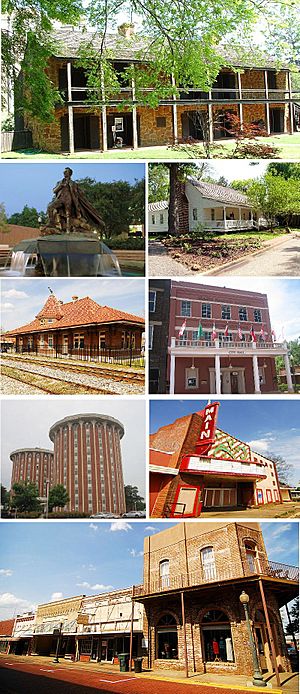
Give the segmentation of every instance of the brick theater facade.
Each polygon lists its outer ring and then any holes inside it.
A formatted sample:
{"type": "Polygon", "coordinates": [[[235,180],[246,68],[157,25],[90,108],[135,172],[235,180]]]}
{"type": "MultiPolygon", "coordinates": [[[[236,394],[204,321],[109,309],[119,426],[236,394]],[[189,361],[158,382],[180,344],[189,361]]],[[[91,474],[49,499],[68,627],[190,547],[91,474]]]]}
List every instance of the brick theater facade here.
{"type": "Polygon", "coordinates": [[[161,670],[185,670],[186,675],[198,672],[203,673],[254,674],[244,609],[238,597],[244,590],[249,597],[249,614],[262,672],[291,671],[279,609],[297,594],[298,569],[269,562],[258,523],[228,523],[189,524],[183,523],[145,539],[144,548],[144,584],[135,588],[134,597],[144,605],[145,613],[144,633],[148,633],[148,667],[161,670]]]}
{"type": "MultiPolygon", "coordinates": [[[[211,403],[202,410],[180,418],[169,424],[160,428],[150,436],[149,468],[150,512],[151,517],[199,517],[203,511],[213,511],[240,510],[255,506],[277,502],[281,502],[281,492],[275,463],[253,451],[248,444],[217,428],[217,419],[219,403],[211,403]]],[[[227,407],[225,401],[221,407],[227,407]]]]}

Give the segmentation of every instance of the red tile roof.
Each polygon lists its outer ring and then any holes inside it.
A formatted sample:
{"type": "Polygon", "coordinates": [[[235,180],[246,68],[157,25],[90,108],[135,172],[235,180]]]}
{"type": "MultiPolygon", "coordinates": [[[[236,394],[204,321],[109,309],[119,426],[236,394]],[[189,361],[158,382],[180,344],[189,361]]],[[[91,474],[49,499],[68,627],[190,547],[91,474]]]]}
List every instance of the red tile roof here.
{"type": "Polygon", "coordinates": [[[63,304],[52,294],[48,298],[44,306],[33,321],[25,325],[10,331],[6,334],[13,335],[38,331],[45,331],[54,330],[58,328],[65,328],[81,326],[93,324],[102,324],[120,322],[139,324],[144,325],[144,318],[106,306],[101,306],[89,297],[86,297],[63,304]],[[41,325],[43,319],[52,319],[51,324],[41,325]]]}

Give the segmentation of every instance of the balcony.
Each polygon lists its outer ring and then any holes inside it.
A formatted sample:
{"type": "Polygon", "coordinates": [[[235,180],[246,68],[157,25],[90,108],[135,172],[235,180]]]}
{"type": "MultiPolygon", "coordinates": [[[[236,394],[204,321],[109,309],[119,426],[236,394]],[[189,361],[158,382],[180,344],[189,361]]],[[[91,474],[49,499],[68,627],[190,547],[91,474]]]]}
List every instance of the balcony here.
{"type": "MultiPolygon", "coordinates": [[[[177,356],[193,356],[197,357],[206,356],[204,357],[217,355],[222,356],[271,356],[273,357],[287,354],[287,343],[261,341],[257,342],[235,341],[195,339],[190,340],[183,336],[180,338],[171,338],[171,345],[169,349],[170,354],[177,356]]],[[[198,328],[189,326],[187,330],[196,329],[198,328]]],[[[201,319],[194,317],[194,321],[201,319]]]]}
{"type": "Polygon", "coordinates": [[[256,576],[264,578],[279,579],[282,581],[288,581],[292,583],[298,583],[299,579],[299,568],[297,567],[266,560],[256,560],[257,567],[252,566],[246,561],[242,562],[242,567],[234,567],[229,564],[226,568],[221,571],[211,566],[205,573],[204,571],[192,572],[188,574],[181,574],[174,576],[166,576],[161,579],[155,580],[151,580],[149,586],[144,585],[134,586],[133,597],[137,599],[141,597],[159,593],[163,593],[216,583],[233,579],[239,579],[256,576]]]}

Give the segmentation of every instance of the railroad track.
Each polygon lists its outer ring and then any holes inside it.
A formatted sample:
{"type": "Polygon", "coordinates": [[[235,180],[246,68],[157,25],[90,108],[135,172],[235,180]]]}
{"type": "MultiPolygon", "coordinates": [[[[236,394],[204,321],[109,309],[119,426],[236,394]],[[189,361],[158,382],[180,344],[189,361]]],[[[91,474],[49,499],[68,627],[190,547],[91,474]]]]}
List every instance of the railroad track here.
{"type": "Polygon", "coordinates": [[[63,381],[61,378],[52,376],[45,377],[38,374],[32,374],[18,366],[17,368],[8,367],[4,365],[2,368],[2,373],[15,381],[20,382],[26,385],[35,386],[47,394],[62,394],[60,389],[64,388],[64,394],[94,394],[115,395],[115,392],[106,389],[100,388],[63,381]]]}
{"type": "MultiPolygon", "coordinates": [[[[132,382],[144,384],[145,378],[144,373],[131,373],[124,370],[115,370],[97,366],[94,370],[92,366],[62,362],[57,360],[49,359],[45,360],[27,357],[23,360],[24,364],[31,363],[42,366],[58,368],[61,370],[68,371],[74,373],[79,373],[107,378],[119,382],[124,381],[129,383],[132,382]]],[[[18,365],[22,362],[22,358],[17,358],[9,356],[9,360],[15,362],[17,368],[21,368],[18,365]]],[[[5,357],[3,362],[5,364],[5,357]]]]}

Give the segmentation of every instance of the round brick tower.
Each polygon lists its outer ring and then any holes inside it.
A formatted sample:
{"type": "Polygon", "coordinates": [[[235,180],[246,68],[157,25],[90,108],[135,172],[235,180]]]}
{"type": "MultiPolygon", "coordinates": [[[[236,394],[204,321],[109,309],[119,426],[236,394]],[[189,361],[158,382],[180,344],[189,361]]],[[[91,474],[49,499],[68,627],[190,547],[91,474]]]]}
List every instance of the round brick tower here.
{"type": "Polygon", "coordinates": [[[40,497],[46,496],[47,490],[47,480],[51,488],[55,482],[53,475],[53,464],[54,458],[53,451],[39,448],[23,448],[14,451],[10,454],[10,458],[13,464],[11,480],[11,488],[15,482],[30,482],[35,483],[38,488],[40,497]]]}
{"type": "Polygon", "coordinates": [[[55,423],[49,431],[50,438],[54,445],[54,476],[57,484],[62,484],[66,489],[70,498],[67,510],[71,512],[82,512],[90,515],[95,513],[106,512],[121,514],[126,512],[120,441],[124,434],[124,427],[119,421],[110,416],[92,413],[69,416],[55,423]]]}

